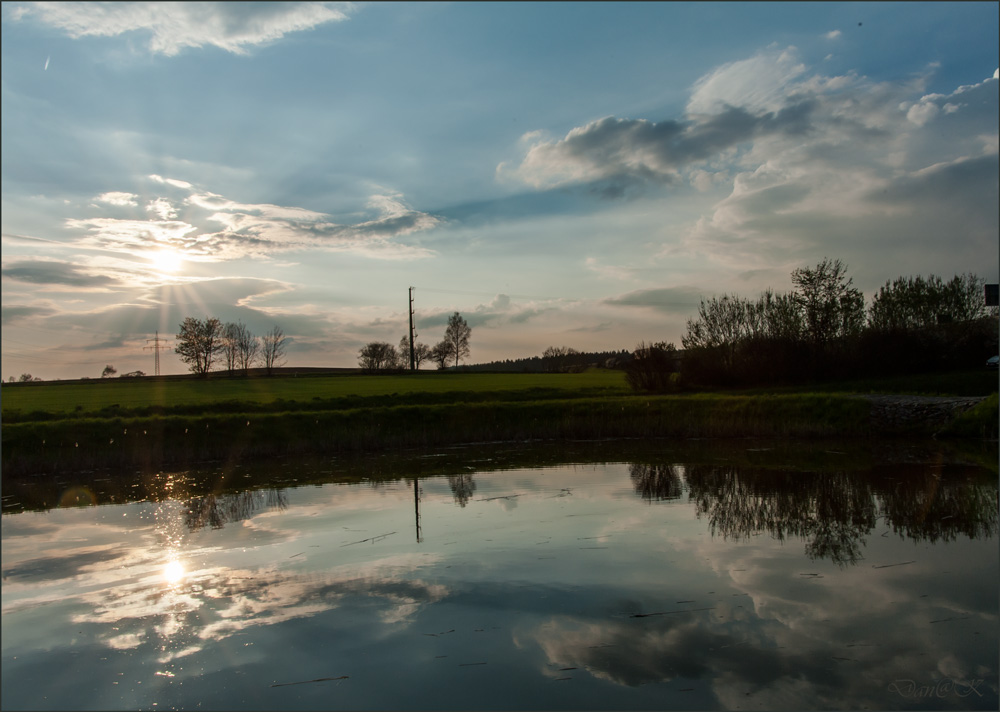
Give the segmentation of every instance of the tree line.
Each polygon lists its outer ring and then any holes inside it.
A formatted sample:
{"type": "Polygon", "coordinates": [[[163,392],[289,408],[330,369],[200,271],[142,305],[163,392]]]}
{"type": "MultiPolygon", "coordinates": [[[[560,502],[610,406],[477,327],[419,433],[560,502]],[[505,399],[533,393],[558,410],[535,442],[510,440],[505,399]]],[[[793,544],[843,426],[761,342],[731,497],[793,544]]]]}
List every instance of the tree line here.
{"type": "Polygon", "coordinates": [[[635,390],[666,391],[684,387],[769,385],[835,378],[876,376],[982,366],[985,359],[996,353],[998,337],[996,309],[985,306],[984,280],[972,274],[957,275],[947,282],[936,276],[899,277],[880,288],[867,308],[864,296],[854,285],[843,262],[826,258],[814,267],[795,269],[791,276],[794,289],[786,294],[767,289],[754,300],[730,294],[701,301],[696,317],[687,320],[682,353],[671,343],[640,343],[626,369],[627,380],[635,390]]]}
{"type": "Polygon", "coordinates": [[[469,341],[472,329],[457,310],[449,319],[443,339],[433,347],[413,341],[411,355],[411,342],[408,334],[401,338],[398,348],[387,342],[370,342],[359,351],[358,364],[364,373],[383,373],[409,369],[412,362],[414,370],[418,370],[424,362],[434,362],[440,370],[451,366],[458,367],[462,358],[468,357],[470,353],[469,341]]]}
{"type": "Polygon", "coordinates": [[[545,349],[541,355],[512,359],[507,359],[471,365],[463,365],[460,370],[468,371],[523,373],[569,373],[580,372],[592,367],[620,369],[633,359],[633,352],[627,349],[594,352],[582,351],[567,346],[550,346],[545,349]]]}
{"type": "Polygon", "coordinates": [[[276,325],[263,336],[255,336],[243,322],[225,323],[214,317],[201,320],[187,316],[180,326],[175,351],[195,375],[206,376],[216,366],[223,365],[228,372],[242,371],[245,375],[254,366],[264,367],[268,376],[272,375],[274,369],[283,365],[288,341],[282,329],[276,325]]]}

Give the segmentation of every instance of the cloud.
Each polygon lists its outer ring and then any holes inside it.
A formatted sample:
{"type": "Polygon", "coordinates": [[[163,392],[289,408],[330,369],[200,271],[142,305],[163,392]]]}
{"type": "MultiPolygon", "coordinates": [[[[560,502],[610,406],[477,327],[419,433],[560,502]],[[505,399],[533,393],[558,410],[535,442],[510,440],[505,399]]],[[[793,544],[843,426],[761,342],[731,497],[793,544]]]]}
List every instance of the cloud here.
{"type": "Polygon", "coordinates": [[[177,209],[168,201],[162,198],[157,198],[147,204],[146,208],[147,212],[151,212],[158,216],[162,220],[170,220],[177,217],[178,213],[177,209]]]}
{"type": "Polygon", "coordinates": [[[536,142],[527,152],[519,166],[515,169],[497,168],[501,177],[511,175],[532,186],[547,187],[566,184],[601,181],[610,182],[600,188],[608,198],[623,195],[630,181],[673,183],[679,181],[681,169],[710,158],[760,136],[777,133],[798,136],[807,130],[814,104],[806,100],[790,103],[773,111],[752,111],[745,107],[728,106],[716,113],[683,120],[667,120],[656,123],[645,119],[623,119],[607,117],[573,129],[561,140],[536,142]]]}
{"type": "Polygon", "coordinates": [[[842,34],[840,30],[832,30],[834,31],[827,32],[824,36],[826,39],[833,40],[840,38],[842,34]]]}
{"type": "MultiPolygon", "coordinates": [[[[554,306],[531,302],[527,304],[515,304],[507,294],[498,294],[489,303],[477,305],[470,310],[462,310],[461,315],[471,327],[482,327],[490,328],[506,324],[522,324],[538,316],[556,310],[554,306]]],[[[418,319],[418,326],[422,329],[441,327],[445,326],[455,310],[423,312],[418,319]]]]}
{"type": "MultiPolygon", "coordinates": [[[[431,255],[431,250],[395,242],[397,238],[428,230],[440,224],[440,218],[409,208],[399,194],[388,191],[371,196],[366,206],[372,218],[352,224],[336,223],[330,215],[308,209],[263,203],[247,204],[198,188],[191,183],[150,175],[153,182],[179,189],[188,194],[182,200],[186,220],[177,220],[179,209],[177,201],[161,197],[150,200],[145,209],[154,219],[104,217],[70,218],[65,223],[68,228],[85,232],[83,246],[140,256],[166,249],[180,253],[186,259],[196,261],[219,261],[246,257],[267,258],[279,252],[312,248],[353,253],[377,259],[413,259],[431,255]]],[[[101,195],[102,202],[120,206],[137,206],[135,194],[114,192],[101,195]]]]}
{"type": "MultiPolygon", "coordinates": [[[[546,139],[540,132],[523,135],[521,161],[501,164],[497,175],[547,190],[586,185],[606,198],[637,184],[647,186],[647,201],[660,198],[667,216],[689,185],[707,198],[719,197],[665,236],[659,259],[701,261],[735,275],[761,269],[786,271],[832,251],[871,272],[872,288],[886,279],[882,265],[893,263],[904,274],[908,266],[897,255],[909,247],[923,248],[914,262],[942,264],[958,273],[968,271],[969,265],[994,263],[998,210],[996,166],[998,109],[996,76],[940,94],[925,91],[937,66],[903,80],[876,82],[852,72],[829,76],[805,65],[794,48],[770,48],[710,72],[694,83],[684,116],[660,120],[608,117],[572,128],[561,140],[546,139]]],[[[654,307],[670,295],[651,292],[616,297],[605,304],[654,307]]],[[[593,260],[586,266],[600,276],[627,276],[593,260]]]]}
{"type": "Polygon", "coordinates": [[[105,203],[116,206],[124,207],[137,205],[136,199],[139,197],[134,194],[125,192],[107,192],[95,198],[96,201],[105,203]]]}
{"type": "Polygon", "coordinates": [[[41,260],[22,260],[13,263],[9,263],[2,268],[2,276],[8,279],[40,285],[52,285],[85,289],[103,288],[120,285],[120,280],[105,274],[97,274],[89,273],[75,265],[64,262],[41,260]]]}
{"type": "Polygon", "coordinates": [[[26,305],[4,304],[0,309],[0,313],[2,313],[2,324],[6,325],[29,319],[36,317],[44,317],[56,313],[55,309],[51,307],[47,307],[26,305]]]}
{"type": "Polygon", "coordinates": [[[702,291],[687,287],[675,287],[671,288],[658,288],[638,290],[620,296],[603,299],[604,304],[615,306],[650,308],[658,311],[667,313],[690,314],[698,307],[703,296],[702,291]]]}
{"type": "Polygon", "coordinates": [[[175,56],[183,49],[213,46],[235,54],[247,54],[248,48],[267,44],[281,39],[290,33],[309,30],[326,23],[346,20],[353,6],[349,3],[313,2],[259,3],[199,2],[148,3],[144,2],[36,2],[22,4],[10,15],[15,21],[31,17],[44,24],[60,29],[74,39],[91,36],[112,37],[137,32],[149,35],[148,49],[151,53],[175,56]]]}
{"type": "Polygon", "coordinates": [[[722,112],[728,107],[742,107],[749,111],[760,112],[781,110],[787,103],[787,88],[790,82],[806,72],[806,66],[799,60],[794,46],[783,50],[769,49],[758,53],[750,58],[725,64],[699,79],[695,84],[686,109],[689,115],[712,115],[722,112]]]}

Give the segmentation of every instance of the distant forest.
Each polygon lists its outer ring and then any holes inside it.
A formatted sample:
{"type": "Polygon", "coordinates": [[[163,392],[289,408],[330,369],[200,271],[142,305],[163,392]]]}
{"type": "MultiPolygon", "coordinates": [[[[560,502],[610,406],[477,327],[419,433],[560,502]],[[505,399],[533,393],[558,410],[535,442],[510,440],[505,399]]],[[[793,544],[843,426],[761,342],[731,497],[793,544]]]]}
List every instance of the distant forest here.
{"type": "Polygon", "coordinates": [[[479,364],[464,365],[451,370],[477,372],[514,372],[519,373],[562,372],[569,373],[582,371],[595,366],[606,368],[622,368],[634,358],[631,350],[592,352],[581,352],[565,347],[549,347],[542,355],[516,359],[508,359],[479,364]]]}

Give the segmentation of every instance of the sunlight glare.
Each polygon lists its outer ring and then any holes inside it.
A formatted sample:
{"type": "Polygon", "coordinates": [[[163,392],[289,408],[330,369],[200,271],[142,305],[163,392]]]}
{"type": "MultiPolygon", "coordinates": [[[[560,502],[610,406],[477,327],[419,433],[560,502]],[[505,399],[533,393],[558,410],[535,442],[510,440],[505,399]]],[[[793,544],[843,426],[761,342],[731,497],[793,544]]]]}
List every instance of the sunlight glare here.
{"type": "Polygon", "coordinates": [[[184,261],[183,256],[178,252],[174,250],[164,249],[151,254],[150,259],[156,269],[162,272],[173,273],[178,271],[182,268],[184,261]]]}
{"type": "Polygon", "coordinates": [[[164,568],[163,573],[164,577],[169,584],[174,585],[180,583],[184,577],[185,573],[184,565],[179,561],[175,559],[168,562],[164,568]]]}

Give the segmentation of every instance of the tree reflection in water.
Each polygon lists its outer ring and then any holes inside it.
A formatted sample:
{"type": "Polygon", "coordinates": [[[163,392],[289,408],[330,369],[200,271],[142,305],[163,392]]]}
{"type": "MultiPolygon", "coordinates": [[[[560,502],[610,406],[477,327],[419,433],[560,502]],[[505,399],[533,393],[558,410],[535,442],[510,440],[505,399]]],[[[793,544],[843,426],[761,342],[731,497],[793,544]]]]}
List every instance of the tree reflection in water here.
{"type": "Polygon", "coordinates": [[[670,464],[654,465],[639,463],[629,465],[630,476],[637,494],[650,501],[679,499],[682,495],[684,490],[682,478],[683,466],[670,464]]]}
{"type": "Polygon", "coordinates": [[[189,530],[194,531],[208,526],[214,529],[221,529],[225,524],[249,519],[255,512],[275,508],[282,510],[287,509],[287,495],[283,489],[263,489],[224,494],[210,494],[191,498],[184,500],[185,509],[184,514],[185,523],[189,530]]]}
{"type": "Polygon", "coordinates": [[[464,508],[470,500],[472,495],[475,491],[476,487],[472,474],[460,474],[456,475],[448,475],[447,479],[454,496],[455,501],[459,506],[464,508]]]}
{"type": "Polygon", "coordinates": [[[630,464],[630,475],[636,494],[649,501],[679,499],[686,490],[699,518],[707,516],[711,533],[727,539],[745,539],[765,532],[780,542],[791,536],[806,540],[805,552],[811,559],[828,559],[842,566],[854,565],[864,558],[861,551],[881,518],[891,532],[914,541],[949,541],[961,534],[973,539],[996,535],[998,523],[996,488],[928,468],[911,468],[894,473],[846,472],[808,473],[734,466],[651,464],[630,464]]]}

